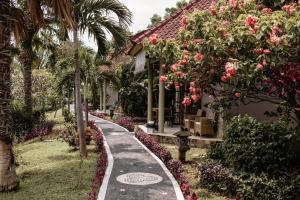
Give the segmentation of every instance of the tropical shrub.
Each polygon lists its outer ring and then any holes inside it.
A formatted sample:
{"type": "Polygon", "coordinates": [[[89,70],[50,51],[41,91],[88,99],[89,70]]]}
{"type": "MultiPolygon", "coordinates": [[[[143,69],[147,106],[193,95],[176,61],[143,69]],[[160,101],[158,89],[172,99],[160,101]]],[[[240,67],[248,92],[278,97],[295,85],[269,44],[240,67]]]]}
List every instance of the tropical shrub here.
{"type": "Polygon", "coordinates": [[[209,159],[199,165],[199,171],[200,183],[207,188],[213,191],[230,196],[234,196],[236,194],[236,190],[238,185],[238,180],[237,178],[230,169],[224,166],[218,161],[209,159]]]}
{"type": "Polygon", "coordinates": [[[28,140],[35,138],[38,138],[43,139],[43,137],[51,133],[55,124],[55,122],[53,121],[45,121],[47,122],[42,122],[35,125],[34,125],[32,130],[27,133],[26,133],[24,137],[25,141],[28,140]]]}
{"type": "Polygon", "coordinates": [[[249,116],[242,117],[240,116],[236,116],[228,123],[225,129],[225,138],[223,146],[223,151],[225,159],[225,163],[235,168],[235,169],[259,174],[263,172],[270,174],[279,176],[295,169],[300,165],[300,152],[299,148],[300,144],[300,129],[290,128],[284,123],[266,123],[260,122],[249,116]]]}

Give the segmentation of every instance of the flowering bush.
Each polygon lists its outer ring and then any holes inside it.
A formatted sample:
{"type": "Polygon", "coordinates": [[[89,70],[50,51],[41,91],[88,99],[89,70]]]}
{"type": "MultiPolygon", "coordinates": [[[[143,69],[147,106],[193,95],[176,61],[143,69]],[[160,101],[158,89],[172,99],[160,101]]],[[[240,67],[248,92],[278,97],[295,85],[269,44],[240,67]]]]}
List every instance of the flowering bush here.
{"type": "Polygon", "coordinates": [[[170,171],[179,184],[183,194],[189,200],[198,200],[198,198],[196,194],[191,192],[188,180],[184,172],[183,166],[182,166],[181,162],[178,161],[173,159],[169,151],[163,146],[158,143],[150,136],[146,133],[140,129],[135,133],[135,137],[139,140],[149,149],[161,160],[163,161],[163,162],[170,171]]]}
{"type": "Polygon", "coordinates": [[[129,130],[129,131],[133,131],[134,129],[134,123],[132,119],[133,118],[127,117],[119,117],[113,121],[115,122],[115,123],[129,130]]]}
{"type": "Polygon", "coordinates": [[[175,83],[176,88],[187,82],[194,82],[194,88],[200,91],[198,98],[192,93],[186,97],[182,103],[186,106],[191,105],[192,101],[198,101],[202,92],[210,94],[215,100],[215,108],[227,108],[236,102],[243,103],[266,101],[284,103],[293,110],[300,122],[300,56],[300,45],[299,41],[300,33],[300,9],[299,2],[288,0],[283,1],[277,0],[273,1],[263,0],[254,1],[244,0],[221,0],[212,2],[208,10],[196,11],[188,17],[185,14],[182,18],[182,27],[177,40],[161,40],[157,34],[155,43],[145,41],[144,46],[148,56],[162,59],[164,64],[168,70],[167,74],[163,75],[167,85],[175,83]]]}
{"type": "Polygon", "coordinates": [[[55,124],[55,122],[53,121],[45,121],[47,122],[42,122],[38,124],[34,125],[33,129],[28,133],[24,135],[26,136],[24,137],[25,141],[35,138],[40,137],[38,138],[42,139],[44,135],[45,136],[51,133],[55,124]]]}
{"type": "Polygon", "coordinates": [[[93,135],[92,136],[97,145],[97,149],[100,153],[99,160],[97,165],[96,176],[94,180],[92,185],[92,189],[90,193],[89,192],[88,200],[96,200],[99,189],[103,181],[105,174],[106,169],[108,164],[108,158],[107,153],[104,147],[103,139],[103,135],[102,130],[97,127],[95,123],[90,121],[89,124],[89,125],[93,131],[93,135]]]}

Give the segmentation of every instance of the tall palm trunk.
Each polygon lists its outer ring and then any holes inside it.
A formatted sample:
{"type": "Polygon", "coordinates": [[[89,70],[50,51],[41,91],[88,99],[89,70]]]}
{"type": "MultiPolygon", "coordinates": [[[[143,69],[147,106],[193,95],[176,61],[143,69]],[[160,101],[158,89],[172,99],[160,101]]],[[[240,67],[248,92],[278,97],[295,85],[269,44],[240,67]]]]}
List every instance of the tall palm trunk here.
{"type": "Polygon", "coordinates": [[[26,112],[31,113],[32,113],[32,66],[33,60],[32,55],[29,50],[23,50],[20,56],[20,61],[22,65],[24,80],[24,86],[25,104],[25,108],[26,112]]]}
{"type": "Polygon", "coordinates": [[[10,32],[11,34],[10,20],[6,17],[10,15],[9,8],[9,0],[0,0],[0,191],[4,191],[11,190],[15,188],[19,185],[19,179],[16,174],[14,163],[14,158],[12,148],[12,142],[10,134],[10,127],[11,117],[10,113],[11,93],[10,89],[11,77],[10,68],[11,60],[10,32]]]}
{"type": "Polygon", "coordinates": [[[88,123],[89,119],[88,114],[88,102],[87,98],[88,82],[88,76],[86,76],[86,78],[84,88],[84,98],[85,114],[85,127],[88,127],[88,123]]]}
{"type": "Polygon", "coordinates": [[[82,158],[86,158],[87,157],[86,140],[84,130],[83,114],[80,88],[81,87],[80,74],[80,66],[79,55],[78,44],[79,46],[78,39],[78,31],[76,27],[73,32],[73,38],[75,46],[74,60],[75,64],[75,88],[76,106],[76,110],[77,126],[77,130],[79,135],[80,147],[80,154],[82,158]]]}

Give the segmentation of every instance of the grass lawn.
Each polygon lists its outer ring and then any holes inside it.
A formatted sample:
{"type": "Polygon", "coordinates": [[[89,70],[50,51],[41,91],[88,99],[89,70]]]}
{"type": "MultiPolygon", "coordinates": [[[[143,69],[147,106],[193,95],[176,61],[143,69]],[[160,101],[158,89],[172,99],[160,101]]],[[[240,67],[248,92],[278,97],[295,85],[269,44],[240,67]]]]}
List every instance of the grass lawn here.
{"type": "MultiPolygon", "coordinates": [[[[206,154],[206,149],[196,148],[191,148],[187,153],[186,157],[187,161],[188,162],[184,164],[184,168],[186,172],[191,186],[193,191],[194,191],[198,194],[199,198],[199,199],[208,200],[224,200],[228,198],[226,198],[210,192],[206,189],[200,187],[198,175],[197,176],[198,168],[198,164],[197,164],[201,159],[202,156],[206,154]]],[[[174,159],[178,159],[178,151],[177,146],[173,145],[163,144],[171,153],[174,159]]]]}
{"type": "Polygon", "coordinates": [[[18,164],[17,172],[21,179],[20,187],[18,191],[7,193],[0,193],[0,199],[7,200],[78,200],[87,199],[89,193],[91,189],[92,181],[95,175],[96,165],[98,156],[95,152],[95,145],[88,145],[89,153],[89,157],[81,163],[78,151],[72,152],[67,143],[56,140],[46,140],[48,141],[28,142],[21,144],[15,146],[15,150],[18,164]]]}

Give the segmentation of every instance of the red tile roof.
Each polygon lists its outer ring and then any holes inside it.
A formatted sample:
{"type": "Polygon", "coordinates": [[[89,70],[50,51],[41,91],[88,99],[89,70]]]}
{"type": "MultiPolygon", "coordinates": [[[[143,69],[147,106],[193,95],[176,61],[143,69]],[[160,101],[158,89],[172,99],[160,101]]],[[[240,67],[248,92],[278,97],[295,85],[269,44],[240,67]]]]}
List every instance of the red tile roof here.
{"type": "Polygon", "coordinates": [[[176,38],[176,37],[181,26],[181,19],[184,12],[192,13],[194,10],[198,10],[207,9],[210,5],[212,0],[192,0],[187,6],[180,10],[179,10],[160,23],[158,25],[138,33],[130,38],[132,44],[129,47],[126,53],[128,54],[132,54],[131,51],[136,47],[134,46],[140,45],[144,38],[148,38],[150,35],[154,34],[158,34],[160,38],[165,39],[171,39],[176,38]]]}

